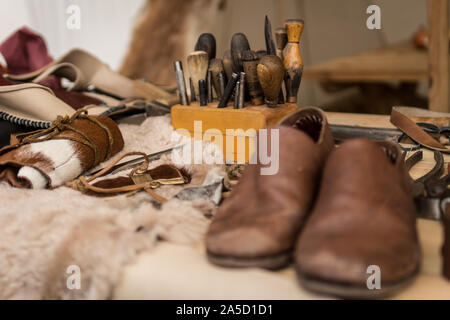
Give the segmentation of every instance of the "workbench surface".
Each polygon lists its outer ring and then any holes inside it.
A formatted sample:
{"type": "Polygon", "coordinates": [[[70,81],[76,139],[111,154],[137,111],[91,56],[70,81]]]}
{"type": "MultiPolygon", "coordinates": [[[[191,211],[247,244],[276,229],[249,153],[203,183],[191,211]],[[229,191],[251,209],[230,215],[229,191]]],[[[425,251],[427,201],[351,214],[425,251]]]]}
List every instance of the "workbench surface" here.
{"type": "Polygon", "coordinates": [[[337,58],[311,66],[305,68],[303,75],[304,79],[312,79],[332,81],[375,82],[398,81],[419,81],[428,79],[428,55],[426,50],[417,49],[410,40],[408,41],[373,50],[350,56],[337,58]]]}
{"type": "MultiPolygon", "coordinates": [[[[114,293],[114,298],[119,299],[322,299],[331,297],[317,295],[305,290],[297,284],[296,276],[292,266],[280,271],[274,272],[258,269],[228,269],[211,265],[207,260],[202,247],[195,248],[165,243],[161,243],[153,251],[142,254],[134,263],[126,267],[121,283],[117,287],[114,293]]],[[[439,222],[418,219],[418,228],[423,256],[422,271],[413,284],[392,298],[397,299],[450,299],[450,282],[445,280],[440,274],[442,261],[440,255],[443,238],[443,232],[439,222]]],[[[393,127],[389,122],[389,116],[334,113],[327,113],[329,122],[333,124],[339,124],[381,127],[393,127]]],[[[433,153],[424,149],[424,160],[413,168],[412,173],[414,178],[422,175],[433,166],[433,153]]],[[[449,156],[445,156],[446,163],[450,160],[449,156]]]]}

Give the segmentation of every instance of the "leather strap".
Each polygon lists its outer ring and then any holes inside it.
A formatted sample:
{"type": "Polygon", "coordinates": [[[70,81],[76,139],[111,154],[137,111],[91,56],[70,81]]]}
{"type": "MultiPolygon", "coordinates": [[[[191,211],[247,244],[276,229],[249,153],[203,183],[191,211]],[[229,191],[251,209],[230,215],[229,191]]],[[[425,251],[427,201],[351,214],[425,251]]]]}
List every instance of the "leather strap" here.
{"type": "Polygon", "coordinates": [[[167,199],[159,195],[152,190],[153,186],[152,182],[148,182],[139,184],[125,186],[113,188],[103,188],[94,186],[89,183],[102,176],[110,170],[114,166],[125,157],[138,155],[143,156],[144,160],[140,165],[136,167],[129,173],[131,177],[135,172],[140,171],[146,171],[148,167],[149,163],[149,159],[146,153],[140,152],[128,152],[118,157],[107,166],[103,169],[94,175],[87,178],[82,176],[75,180],[66,183],[66,186],[82,192],[84,193],[89,190],[93,192],[107,194],[113,194],[143,190],[144,190],[154,198],[162,203],[167,202],[167,199]]]}
{"type": "Polygon", "coordinates": [[[100,159],[99,154],[98,147],[87,134],[71,126],[72,122],[77,119],[85,119],[91,121],[104,130],[108,137],[108,148],[106,156],[106,159],[110,157],[112,151],[113,139],[112,135],[109,129],[94,117],[88,115],[86,108],[80,109],[71,116],[58,116],[51,124],[49,128],[34,131],[16,135],[15,138],[19,141],[18,145],[21,145],[40,142],[55,139],[71,140],[84,145],[92,149],[94,153],[94,165],[98,164],[105,159],[100,159]],[[83,138],[62,136],[59,134],[65,130],[70,130],[75,132],[83,138]]]}
{"type": "Polygon", "coordinates": [[[427,148],[447,153],[450,153],[450,149],[446,147],[436,140],[431,136],[423,130],[413,121],[409,117],[403,113],[401,108],[393,107],[391,113],[390,122],[416,142],[427,148]]]}

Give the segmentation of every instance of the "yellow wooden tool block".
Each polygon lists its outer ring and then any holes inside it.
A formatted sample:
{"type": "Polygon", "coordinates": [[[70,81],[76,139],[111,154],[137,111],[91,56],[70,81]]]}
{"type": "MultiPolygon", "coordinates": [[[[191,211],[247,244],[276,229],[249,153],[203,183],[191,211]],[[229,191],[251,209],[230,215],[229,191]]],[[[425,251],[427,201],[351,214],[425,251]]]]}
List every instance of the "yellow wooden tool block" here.
{"type": "Polygon", "coordinates": [[[222,147],[225,160],[240,163],[248,162],[251,155],[254,149],[253,141],[256,134],[259,129],[278,124],[281,119],[299,108],[294,104],[283,104],[271,109],[267,105],[255,106],[250,106],[240,109],[234,109],[233,107],[217,108],[217,102],[211,103],[207,106],[201,106],[195,102],[188,106],[178,105],[173,106],[171,112],[172,124],[173,128],[182,134],[206,141],[212,141],[222,147]]]}

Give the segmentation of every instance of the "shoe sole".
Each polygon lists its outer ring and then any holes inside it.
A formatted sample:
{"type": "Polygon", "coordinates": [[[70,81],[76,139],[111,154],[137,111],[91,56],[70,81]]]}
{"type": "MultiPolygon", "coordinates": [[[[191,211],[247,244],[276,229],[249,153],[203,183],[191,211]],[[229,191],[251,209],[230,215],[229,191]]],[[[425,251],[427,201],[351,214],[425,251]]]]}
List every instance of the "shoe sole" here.
{"type": "Polygon", "coordinates": [[[214,264],[225,267],[236,268],[262,268],[272,270],[277,270],[283,268],[287,266],[291,263],[292,253],[283,253],[264,257],[252,258],[237,258],[224,256],[220,256],[207,252],[207,256],[209,261],[214,264]]]}
{"type": "Polygon", "coordinates": [[[365,287],[354,286],[329,282],[322,280],[300,276],[297,271],[299,284],[306,289],[316,293],[329,295],[346,299],[381,299],[395,294],[412,284],[419,272],[418,270],[407,278],[394,284],[384,285],[379,289],[369,289],[365,287]]]}

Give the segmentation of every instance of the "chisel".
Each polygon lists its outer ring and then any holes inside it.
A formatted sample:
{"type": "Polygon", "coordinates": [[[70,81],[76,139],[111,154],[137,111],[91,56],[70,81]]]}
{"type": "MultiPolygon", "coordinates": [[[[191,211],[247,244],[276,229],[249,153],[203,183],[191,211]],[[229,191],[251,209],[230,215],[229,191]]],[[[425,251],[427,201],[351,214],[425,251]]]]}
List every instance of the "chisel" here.
{"type": "Polygon", "coordinates": [[[272,35],[271,23],[267,15],[265,17],[265,30],[264,28],[267,55],[276,55],[276,50],[272,35]]]}
{"type": "MultiPolygon", "coordinates": [[[[264,30],[266,46],[266,50],[268,55],[276,55],[280,57],[281,61],[283,61],[282,57],[277,54],[277,50],[275,46],[275,44],[273,40],[271,24],[269,19],[266,14],[265,19],[265,26],[264,30]]],[[[284,102],[285,102],[282,88],[280,88],[278,100],[279,105],[280,104],[284,104],[284,102]]]]}
{"type": "Polygon", "coordinates": [[[222,60],[220,59],[211,59],[209,63],[209,70],[211,73],[212,83],[217,96],[220,99],[223,93],[220,82],[219,77],[220,72],[223,72],[224,69],[222,60]]]}
{"type": "Polygon", "coordinates": [[[213,100],[213,91],[212,78],[212,74],[210,70],[208,70],[207,74],[206,85],[207,95],[207,99],[208,103],[211,103],[213,100]]]}
{"type": "Polygon", "coordinates": [[[195,90],[192,79],[190,76],[189,81],[191,97],[191,102],[193,102],[197,101],[196,97],[195,90]]]}
{"type": "Polygon", "coordinates": [[[239,75],[239,82],[238,80],[239,85],[237,85],[238,97],[238,109],[240,109],[244,107],[245,93],[245,89],[246,85],[245,84],[246,82],[245,77],[245,73],[243,72],[242,71],[239,75]]]}
{"type": "Polygon", "coordinates": [[[229,100],[230,99],[239,77],[240,76],[236,73],[232,73],[232,74],[228,82],[220,101],[218,105],[218,108],[222,108],[226,107],[229,100]]]}
{"type": "Polygon", "coordinates": [[[174,62],[174,66],[176,77],[176,79],[180,101],[181,105],[189,105],[188,100],[186,87],[183,69],[182,70],[182,65],[181,61],[176,61],[174,62]]]}
{"type": "Polygon", "coordinates": [[[198,84],[199,88],[199,98],[200,106],[206,106],[207,104],[207,92],[206,83],[204,79],[200,79],[198,84]]]}

